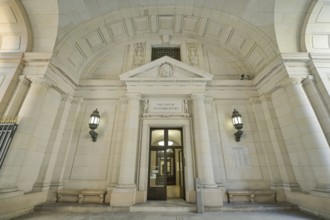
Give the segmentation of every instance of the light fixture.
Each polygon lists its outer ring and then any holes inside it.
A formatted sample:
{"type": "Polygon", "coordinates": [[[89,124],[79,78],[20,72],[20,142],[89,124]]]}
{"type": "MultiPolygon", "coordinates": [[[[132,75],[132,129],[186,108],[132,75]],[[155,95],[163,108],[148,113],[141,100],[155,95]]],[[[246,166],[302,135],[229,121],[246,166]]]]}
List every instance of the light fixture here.
{"type": "MultiPolygon", "coordinates": [[[[165,142],[163,141],[159,141],[158,144],[160,146],[164,146],[165,144],[165,142]]],[[[168,141],[168,146],[172,146],[174,144],[173,141],[168,141]]]]}
{"type": "Polygon", "coordinates": [[[239,142],[241,137],[243,133],[244,132],[240,130],[243,128],[243,124],[241,115],[235,108],[232,114],[232,122],[234,126],[238,131],[233,135],[235,135],[235,139],[238,143],[239,142]]]}
{"type": "Polygon", "coordinates": [[[93,142],[97,142],[96,141],[98,135],[99,134],[94,131],[97,127],[98,127],[100,119],[100,115],[97,109],[96,108],[90,116],[89,123],[89,127],[91,130],[89,132],[90,136],[91,134],[92,140],[93,142]]]}

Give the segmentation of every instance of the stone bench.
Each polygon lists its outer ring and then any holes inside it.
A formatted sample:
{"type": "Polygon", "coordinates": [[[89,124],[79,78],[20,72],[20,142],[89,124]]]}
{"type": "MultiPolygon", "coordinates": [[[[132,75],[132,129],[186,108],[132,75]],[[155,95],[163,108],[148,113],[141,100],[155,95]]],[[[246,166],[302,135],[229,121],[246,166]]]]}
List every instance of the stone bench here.
{"type": "Polygon", "coordinates": [[[88,198],[87,200],[90,202],[104,203],[104,200],[106,191],[104,190],[95,190],[85,189],[81,190],[67,189],[61,189],[57,191],[57,202],[76,202],[81,203],[85,202],[86,198],[88,198]]]}
{"type": "Polygon", "coordinates": [[[79,190],[69,189],[61,189],[57,191],[57,202],[63,202],[64,200],[74,202],[78,202],[79,200],[79,195],[80,191],[79,190]],[[65,199],[64,199],[65,197],[69,197],[65,199]],[[72,199],[69,199],[70,198],[72,199]]]}
{"type": "Polygon", "coordinates": [[[277,202],[276,193],[276,191],[270,190],[229,190],[231,191],[227,191],[228,204],[229,203],[230,203],[236,195],[237,196],[248,196],[251,203],[254,203],[255,201],[256,196],[271,196],[273,197],[275,202],[277,202]]]}
{"type": "Polygon", "coordinates": [[[80,190],[79,199],[79,203],[83,203],[84,202],[86,197],[97,197],[94,199],[97,199],[99,203],[104,203],[105,190],[82,190],[81,192],[80,190]]]}

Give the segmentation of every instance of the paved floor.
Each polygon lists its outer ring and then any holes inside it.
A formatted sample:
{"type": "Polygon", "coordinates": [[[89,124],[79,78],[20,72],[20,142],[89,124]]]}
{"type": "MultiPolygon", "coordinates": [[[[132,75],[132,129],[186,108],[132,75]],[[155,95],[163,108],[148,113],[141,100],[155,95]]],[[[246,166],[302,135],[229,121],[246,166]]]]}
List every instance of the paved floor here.
{"type": "Polygon", "coordinates": [[[109,207],[108,205],[88,205],[61,203],[45,204],[37,208],[37,211],[15,218],[15,220],[65,220],[107,220],[105,219],[114,220],[236,220],[234,219],[243,220],[319,220],[323,219],[299,210],[294,206],[288,203],[265,204],[225,205],[221,211],[206,211],[202,214],[198,214],[190,209],[195,207],[193,205],[177,201],[168,201],[164,203],[154,202],[149,202],[145,204],[138,205],[130,211],[127,209],[121,209],[109,207]],[[186,211],[180,212],[180,209],[174,209],[178,206],[186,211]],[[161,211],[156,211],[161,207],[161,211]]]}
{"type": "Polygon", "coordinates": [[[90,220],[88,219],[104,220],[108,219],[113,220],[180,220],[233,220],[237,219],[242,220],[319,220],[321,219],[306,213],[295,210],[283,210],[281,211],[275,211],[241,212],[207,212],[202,214],[190,213],[156,213],[144,212],[140,213],[118,212],[103,212],[99,213],[87,212],[80,213],[76,212],[60,211],[40,211],[34,212],[14,219],[16,220],[26,219],[41,220],[90,220]]]}

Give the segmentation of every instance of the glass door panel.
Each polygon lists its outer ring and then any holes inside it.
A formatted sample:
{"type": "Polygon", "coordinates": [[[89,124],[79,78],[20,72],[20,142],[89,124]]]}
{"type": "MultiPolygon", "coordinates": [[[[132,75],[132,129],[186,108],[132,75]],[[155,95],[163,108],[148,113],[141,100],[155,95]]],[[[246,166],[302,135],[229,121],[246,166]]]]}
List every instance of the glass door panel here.
{"type": "Polygon", "coordinates": [[[149,172],[149,179],[148,196],[148,200],[166,200],[166,164],[165,151],[163,150],[152,150],[150,151],[149,172]]]}
{"type": "Polygon", "coordinates": [[[168,132],[168,139],[169,147],[178,147],[182,146],[181,134],[181,130],[177,129],[169,129],[168,132]]]}
{"type": "Polygon", "coordinates": [[[151,131],[151,146],[160,147],[164,147],[165,145],[165,130],[163,129],[155,129],[151,131]]]}

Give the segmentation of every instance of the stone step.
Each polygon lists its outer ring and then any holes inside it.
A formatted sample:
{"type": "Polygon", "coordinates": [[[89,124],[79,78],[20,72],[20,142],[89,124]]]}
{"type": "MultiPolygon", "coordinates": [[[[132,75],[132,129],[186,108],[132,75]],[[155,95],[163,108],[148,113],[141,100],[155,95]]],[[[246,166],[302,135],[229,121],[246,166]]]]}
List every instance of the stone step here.
{"type": "Polygon", "coordinates": [[[130,207],[130,212],[196,212],[196,208],[195,204],[188,203],[183,200],[177,199],[173,199],[175,200],[159,201],[148,201],[145,203],[139,204],[133,205],[135,206],[130,207]]]}
{"type": "MultiPolygon", "coordinates": [[[[93,213],[102,212],[158,212],[187,213],[191,212],[196,213],[197,209],[195,204],[187,203],[184,201],[149,201],[145,203],[141,204],[137,204],[133,206],[129,207],[113,207],[106,204],[91,204],[83,203],[85,204],[64,202],[62,203],[47,203],[35,206],[34,211],[47,211],[70,212],[89,212],[93,213]]],[[[279,203],[229,203],[231,204],[225,203],[223,207],[205,207],[204,210],[206,212],[211,212],[215,211],[228,212],[265,211],[283,210],[287,210],[298,209],[298,206],[285,202],[281,202],[279,203]]]]}
{"type": "MultiPolygon", "coordinates": [[[[217,211],[228,212],[252,211],[264,211],[285,210],[298,209],[298,206],[285,202],[279,203],[237,203],[233,204],[233,203],[229,204],[225,203],[223,207],[204,207],[204,211],[207,212],[217,211]]],[[[195,204],[186,203],[182,202],[173,204],[167,202],[149,202],[142,204],[136,205],[129,208],[129,212],[196,212],[197,209],[195,204]]]]}
{"type": "Polygon", "coordinates": [[[137,206],[133,206],[128,210],[131,212],[196,212],[196,208],[194,207],[160,207],[162,206],[156,207],[137,206]]]}

